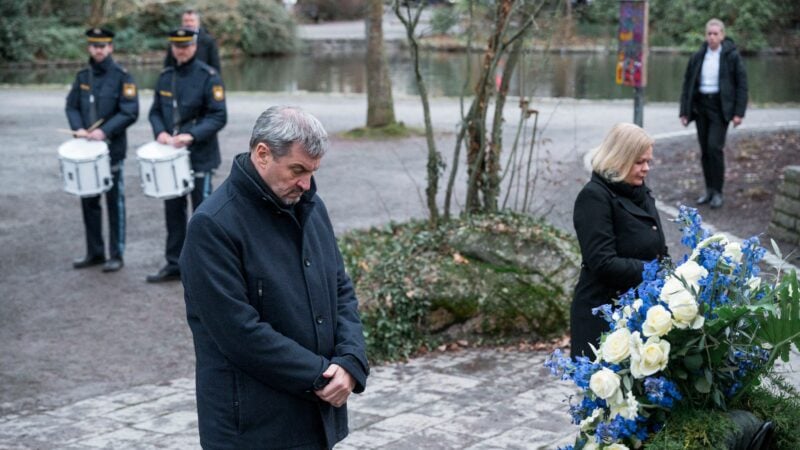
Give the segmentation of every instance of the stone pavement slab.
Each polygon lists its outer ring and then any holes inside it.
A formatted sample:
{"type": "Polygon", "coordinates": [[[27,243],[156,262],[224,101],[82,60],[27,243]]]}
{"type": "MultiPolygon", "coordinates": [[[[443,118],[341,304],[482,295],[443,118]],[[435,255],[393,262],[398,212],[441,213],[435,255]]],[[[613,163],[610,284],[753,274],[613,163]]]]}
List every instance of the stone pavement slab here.
{"type": "MultiPolygon", "coordinates": [[[[457,352],[431,354],[402,363],[389,364],[373,368],[366,393],[352,396],[349,404],[351,433],[336,449],[495,449],[499,448],[542,449],[569,442],[574,434],[564,401],[573,392],[568,385],[550,377],[543,365],[545,353],[508,351],[497,349],[470,349],[457,352]]],[[[42,413],[0,417],[0,449],[199,449],[194,383],[191,379],[182,378],[154,385],[144,385],[84,400],[42,413]]]]}

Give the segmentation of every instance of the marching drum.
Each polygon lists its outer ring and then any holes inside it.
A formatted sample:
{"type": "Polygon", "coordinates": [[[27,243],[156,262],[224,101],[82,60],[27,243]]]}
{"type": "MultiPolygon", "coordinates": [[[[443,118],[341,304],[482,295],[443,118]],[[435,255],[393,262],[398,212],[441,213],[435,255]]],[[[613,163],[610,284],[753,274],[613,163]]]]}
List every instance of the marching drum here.
{"type": "Polygon", "coordinates": [[[99,195],[111,189],[113,183],[111,175],[108,145],[103,141],[95,141],[79,138],[75,138],[63,143],[58,149],[62,177],[64,182],[64,190],[69,193],[83,197],[99,195]]]}
{"type": "Polygon", "coordinates": [[[194,178],[190,165],[189,152],[185,148],[179,149],[154,141],[140,147],[137,151],[137,157],[140,167],[142,187],[145,195],[156,198],[165,199],[180,197],[190,192],[194,187],[194,178]]]}

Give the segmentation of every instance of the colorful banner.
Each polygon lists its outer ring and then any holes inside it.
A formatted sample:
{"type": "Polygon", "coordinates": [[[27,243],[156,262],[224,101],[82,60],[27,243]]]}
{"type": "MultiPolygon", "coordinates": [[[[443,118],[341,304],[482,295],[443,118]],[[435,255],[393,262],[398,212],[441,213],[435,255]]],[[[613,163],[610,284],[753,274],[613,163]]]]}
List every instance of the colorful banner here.
{"type": "Polygon", "coordinates": [[[648,0],[621,0],[620,5],[620,17],[618,37],[619,45],[616,69],[616,83],[634,87],[646,87],[646,65],[648,46],[648,0]]]}

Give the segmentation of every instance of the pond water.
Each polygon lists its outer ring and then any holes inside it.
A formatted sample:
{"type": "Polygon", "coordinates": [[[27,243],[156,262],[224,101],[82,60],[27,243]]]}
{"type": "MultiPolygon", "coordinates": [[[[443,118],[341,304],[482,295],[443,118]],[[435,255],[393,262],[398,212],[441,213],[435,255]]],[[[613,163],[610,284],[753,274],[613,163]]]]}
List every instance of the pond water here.
{"type": "MultiPolygon", "coordinates": [[[[284,57],[229,60],[223,61],[223,78],[228,90],[241,91],[364,93],[366,89],[366,77],[362,54],[327,56],[296,55],[284,57]]],[[[512,94],[524,93],[538,97],[567,97],[583,99],[627,99],[632,97],[632,88],[616,85],[614,81],[615,55],[601,53],[560,54],[526,54],[512,82],[512,94]]],[[[752,103],[775,103],[800,102],[800,85],[797,80],[800,70],[800,57],[774,56],[745,57],[752,103]]],[[[480,55],[459,53],[427,52],[422,55],[421,65],[431,96],[457,96],[468,74],[472,82],[477,76],[480,55]]],[[[688,55],[664,54],[651,54],[648,63],[648,83],[645,94],[648,101],[677,102],[688,55]]],[[[0,69],[0,83],[27,84],[49,83],[68,84],[73,81],[76,67],[16,70],[0,69]]],[[[413,95],[417,93],[410,60],[406,52],[395,52],[388,57],[394,93],[413,95]]],[[[139,85],[144,88],[153,86],[161,68],[156,65],[128,66],[139,85]]]]}

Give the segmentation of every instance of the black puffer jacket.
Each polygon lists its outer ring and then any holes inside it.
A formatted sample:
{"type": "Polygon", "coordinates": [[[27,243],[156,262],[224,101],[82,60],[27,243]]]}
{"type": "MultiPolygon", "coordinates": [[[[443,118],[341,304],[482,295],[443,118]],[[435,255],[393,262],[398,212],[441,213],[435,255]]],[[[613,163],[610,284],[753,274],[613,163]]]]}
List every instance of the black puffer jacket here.
{"type": "MultiPolygon", "coordinates": [[[[722,43],[722,52],[720,56],[719,83],[723,117],[728,122],[732,120],[734,116],[744,117],[748,99],[748,87],[746,70],[733,40],[726,37],[722,43]]],[[[684,77],[680,102],[680,117],[687,117],[690,123],[695,117],[693,102],[695,96],[699,91],[700,76],[704,57],[709,44],[704,43],[698,51],[690,58],[684,77]]]]}

